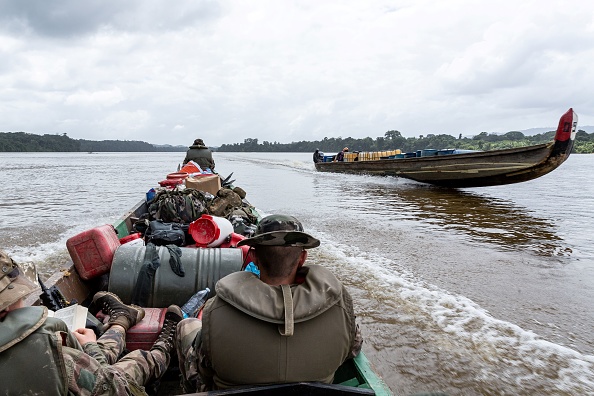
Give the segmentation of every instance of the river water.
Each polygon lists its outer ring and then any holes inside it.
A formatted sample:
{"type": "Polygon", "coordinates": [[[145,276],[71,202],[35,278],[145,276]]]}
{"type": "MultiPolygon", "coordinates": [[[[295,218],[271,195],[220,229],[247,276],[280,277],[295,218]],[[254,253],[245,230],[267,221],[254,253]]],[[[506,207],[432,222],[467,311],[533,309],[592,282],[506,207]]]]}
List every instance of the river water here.
{"type": "MultiPolygon", "coordinates": [[[[515,185],[454,190],[429,186],[399,178],[316,173],[309,153],[214,153],[218,172],[225,176],[233,172],[234,184],[247,191],[247,198],[265,214],[282,213],[297,216],[308,231],[321,239],[323,245],[310,251],[309,262],[321,264],[331,269],[347,286],[354,298],[357,316],[365,338],[364,349],[371,362],[395,394],[407,395],[425,391],[442,391],[454,395],[594,395],[594,249],[592,238],[594,231],[594,155],[573,155],[559,169],[538,179],[515,185]]],[[[174,172],[185,153],[0,153],[0,179],[4,190],[0,197],[0,246],[20,261],[35,262],[42,274],[48,275],[69,258],[64,243],[69,237],[100,224],[112,223],[169,173],[174,172]]]]}

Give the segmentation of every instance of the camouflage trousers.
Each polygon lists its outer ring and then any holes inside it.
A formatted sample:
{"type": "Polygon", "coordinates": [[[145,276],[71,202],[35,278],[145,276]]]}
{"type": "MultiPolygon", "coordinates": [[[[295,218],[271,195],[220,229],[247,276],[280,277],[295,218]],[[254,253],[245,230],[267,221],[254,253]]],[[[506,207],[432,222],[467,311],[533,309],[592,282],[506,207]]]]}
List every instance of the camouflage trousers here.
{"type": "Polygon", "coordinates": [[[198,348],[200,341],[202,326],[201,320],[196,318],[188,318],[178,322],[176,333],[177,334],[175,347],[178,355],[179,366],[181,374],[181,385],[184,392],[191,393],[204,390],[199,373],[199,353],[198,348]]]}
{"type": "Polygon", "coordinates": [[[125,336],[119,331],[110,328],[96,341],[103,355],[106,357],[107,363],[119,369],[124,372],[139,384],[144,385],[152,378],[158,378],[164,374],[168,367],[170,360],[170,355],[162,350],[157,348],[150,351],[142,350],[136,350],[129,353],[118,360],[125,346],[125,336]]]}
{"type": "Polygon", "coordinates": [[[88,343],[83,346],[82,351],[74,348],[64,348],[63,353],[68,375],[69,390],[75,394],[80,395],[146,395],[143,387],[150,379],[160,377],[167,369],[170,359],[170,354],[158,348],[149,351],[141,350],[132,351],[118,360],[125,346],[125,334],[120,330],[110,328],[95,342],[88,343]]]}

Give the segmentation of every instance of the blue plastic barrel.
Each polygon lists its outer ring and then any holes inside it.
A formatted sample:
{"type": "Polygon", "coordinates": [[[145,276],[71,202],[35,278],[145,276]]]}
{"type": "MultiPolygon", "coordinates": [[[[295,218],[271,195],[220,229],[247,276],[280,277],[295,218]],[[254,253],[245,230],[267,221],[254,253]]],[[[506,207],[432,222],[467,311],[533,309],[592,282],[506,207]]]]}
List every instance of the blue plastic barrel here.
{"type": "Polygon", "coordinates": [[[433,156],[437,155],[438,150],[434,149],[425,149],[423,150],[422,151],[422,156],[424,157],[429,156],[433,156]]]}
{"type": "Polygon", "coordinates": [[[450,155],[454,153],[455,149],[442,149],[437,152],[437,155],[450,155]]]}

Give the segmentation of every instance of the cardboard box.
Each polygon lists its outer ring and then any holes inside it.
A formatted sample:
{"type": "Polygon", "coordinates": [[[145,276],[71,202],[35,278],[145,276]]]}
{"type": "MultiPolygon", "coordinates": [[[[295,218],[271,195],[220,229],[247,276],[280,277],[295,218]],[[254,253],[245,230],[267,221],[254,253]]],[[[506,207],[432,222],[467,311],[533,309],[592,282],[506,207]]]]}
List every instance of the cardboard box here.
{"type": "Polygon", "coordinates": [[[220,178],[218,175],[199,175],[192,177],[188,177],[185,181],[186,188],[191,188],[211,193],[211,194],[216,195],[218,191],[221,187],[220,178]]]}

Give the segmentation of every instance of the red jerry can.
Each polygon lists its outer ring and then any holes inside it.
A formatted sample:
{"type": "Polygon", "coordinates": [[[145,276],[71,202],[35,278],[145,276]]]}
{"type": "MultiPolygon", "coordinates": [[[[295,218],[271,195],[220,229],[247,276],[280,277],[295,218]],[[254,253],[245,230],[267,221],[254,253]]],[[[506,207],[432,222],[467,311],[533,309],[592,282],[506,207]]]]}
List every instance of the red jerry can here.
{"type": "Polygon", "coordinates": [[[89,280],[109,272],[111,268],[113,257],[116,250],[121,244],[113,226],[107,224],[83,232],[68,239],[66,243],[68,250],[77,271],[82,279],[89,280]]]}

